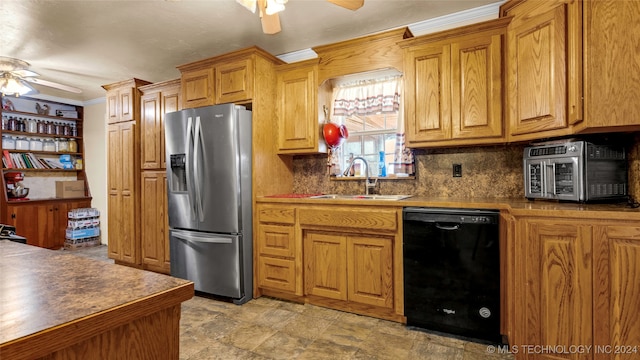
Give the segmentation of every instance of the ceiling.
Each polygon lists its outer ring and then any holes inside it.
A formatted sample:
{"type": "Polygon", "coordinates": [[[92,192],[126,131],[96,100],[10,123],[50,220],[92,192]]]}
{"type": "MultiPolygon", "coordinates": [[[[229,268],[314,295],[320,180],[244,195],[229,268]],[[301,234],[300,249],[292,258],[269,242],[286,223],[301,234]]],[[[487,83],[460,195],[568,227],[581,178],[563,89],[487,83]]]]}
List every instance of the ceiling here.
{"type": "Polygon", "coordinates": [[[105,1],[98,0],[64,1],[0,0],[0,55],[22,59],[31,64],[30,70],[40,73],[42,79],[77,87],[83,90],[80,95],[35,85],[42,94],[74,100],[87,101],[104,97],[104,90],[99,86],[134,77],[154,82],[178,78],[180,74],[176,66],[256,45],[275,55],[289,54],[311,48],[421,22],[489,4],[494,4],[499,0],[365,0],[365,5],[355,12],[337,6],[324,0],[289,0],[284,11],[280,16],[282,31],[274,35],[263,35],[259,17],[232,0],[193,0],[105,1]]]}

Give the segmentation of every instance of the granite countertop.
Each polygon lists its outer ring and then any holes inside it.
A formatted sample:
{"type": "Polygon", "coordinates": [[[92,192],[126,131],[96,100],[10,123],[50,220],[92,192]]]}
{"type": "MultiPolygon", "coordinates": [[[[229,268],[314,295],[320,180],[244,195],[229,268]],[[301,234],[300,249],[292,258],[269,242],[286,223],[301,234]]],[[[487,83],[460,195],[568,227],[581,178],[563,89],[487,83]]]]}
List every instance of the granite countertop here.
{"type": "Polygon", "coordinates": [[[117,312],[111,309],[121,309],[132,304],[141,304],[150,299],[160,306],[172,303],[178,304],[192,297],[194,292],[192,282],[165,275],[72,255],[68,252],[50,250],[0,239],[0,348],[30,335],[58,330],[68,324],[80,328],[80,320],[117,312]]]}
{"type": "Polygon", "coordinates": [[[633,208],[624,203],[610,204],[603,204],[595,203],[591,204],[537,200],[531,201],[524,198],[441,198],[421,196],[414,196],[400,200],[391,201],[387,200],[336,199],[315,199],[303,196],[295,197],[287,197],[276,195],[276,197],[266,196],[257,198],[257,202],[303,204],[310,205],[316,204],[332,205],[351,205],[409,207],[407,206],[426,207],[470,208],[508,210],[515,215],[543,216],[549,215],[552,210],[556,215],[585,218],[604,218],[620,219],[620,213],[624,213],[624,220],[640,220],[640,208],[633,208]]]}

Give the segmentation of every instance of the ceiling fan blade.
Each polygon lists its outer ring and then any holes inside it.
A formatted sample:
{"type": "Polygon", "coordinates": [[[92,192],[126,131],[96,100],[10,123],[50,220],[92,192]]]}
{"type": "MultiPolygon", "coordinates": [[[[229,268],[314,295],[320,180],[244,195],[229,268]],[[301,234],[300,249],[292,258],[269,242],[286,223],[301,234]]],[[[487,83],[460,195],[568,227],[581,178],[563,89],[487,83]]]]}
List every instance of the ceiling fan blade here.
{"type": "Polygon", "coordinates": [[[14,76],[23,77],[35,77],[39,76],[39,74],[29,70],[23,69],[22,70],[18,70],[12,71],[11,72],[14,76]]]}
{"type": "Polygon", "coordinates": [[[271,34],[275,34],[281,31],[281,27],[278,13],[276,13],[271,15],[267,15],[265,9],[266,7],[265,0],[259,0],[258,3],[260,14],[263,33],[271,35],[271,34]]]}
{"type": "Polygon", "coordinates": [[[364,0],[326,0],[334,4],[350,10],[356,10],[358,9],[364,5],[364,0]]]}
{"type": "Polygon", "coordinates": [[[275,34],[281,31],[281,27],[279,17],[277,13],[276,14],[270,15],[266,15],[266,14],[262,16],[261,20],[263,32],[266,34],[275,34]]]}
{"type": "Polygon", "coordinates": [[[24,80],[33,83],[40,85],[54,88],[70,92],[77,93],[81,93],[82,91],[81,89],[70,86],[57,83],[49,81],[36,78],[24,78],[24,80]]]}

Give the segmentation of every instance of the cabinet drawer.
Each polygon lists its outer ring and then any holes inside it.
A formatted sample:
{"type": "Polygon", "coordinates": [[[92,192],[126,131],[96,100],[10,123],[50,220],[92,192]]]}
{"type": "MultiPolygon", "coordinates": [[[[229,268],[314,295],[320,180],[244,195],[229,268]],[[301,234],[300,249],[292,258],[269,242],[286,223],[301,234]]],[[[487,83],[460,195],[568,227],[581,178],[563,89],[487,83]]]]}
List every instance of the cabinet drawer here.
{"type": "Polygon", "coordinates": [[[295,245],[294,228],[293,226],[269,225],[260,224],[258,230],[258,250],[261,255],[270,255],[291,258],[295,256],[295,245]]]}
{"type": "Polygon", "coordinates": [[[286,291],[294,293],[296,288],[296,283],[295,264],[293,260],[287,260],[260,256],[258,262],[258,287],[269,288],[277,290],[286,291]]]}
{"type": "Polygon", "coordinates": [[[283,207],[261,206],[258,211],[258,218],[259,222],[264,223],[272,223],[291,224],[295,224],[295,209],[292,207],[283,207]]]}
{"type": "Polygon", "coordinates": [[[388,209],[384,210],[378,209],[372,210],[360,208],[337,210],[327,209],[303,209],[299,210],[299,220],[301,225],[311,225],[348,228],[360,228],[366,230],[383,230],[396,231],[397,227],[397,214],[395,210],[388,209]]]}

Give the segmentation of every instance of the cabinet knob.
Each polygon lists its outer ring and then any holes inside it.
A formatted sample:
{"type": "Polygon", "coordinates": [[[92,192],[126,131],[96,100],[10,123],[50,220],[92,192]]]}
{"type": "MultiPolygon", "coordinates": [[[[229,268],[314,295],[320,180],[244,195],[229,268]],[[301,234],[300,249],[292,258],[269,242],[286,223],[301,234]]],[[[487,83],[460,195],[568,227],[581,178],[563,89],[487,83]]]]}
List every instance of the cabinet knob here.
{"type": "Polygon", "coordinates": [[[15,219],[16,218],[16,214],[14,213],[12,213],[11,216],[12,219],[15,219]]]}

